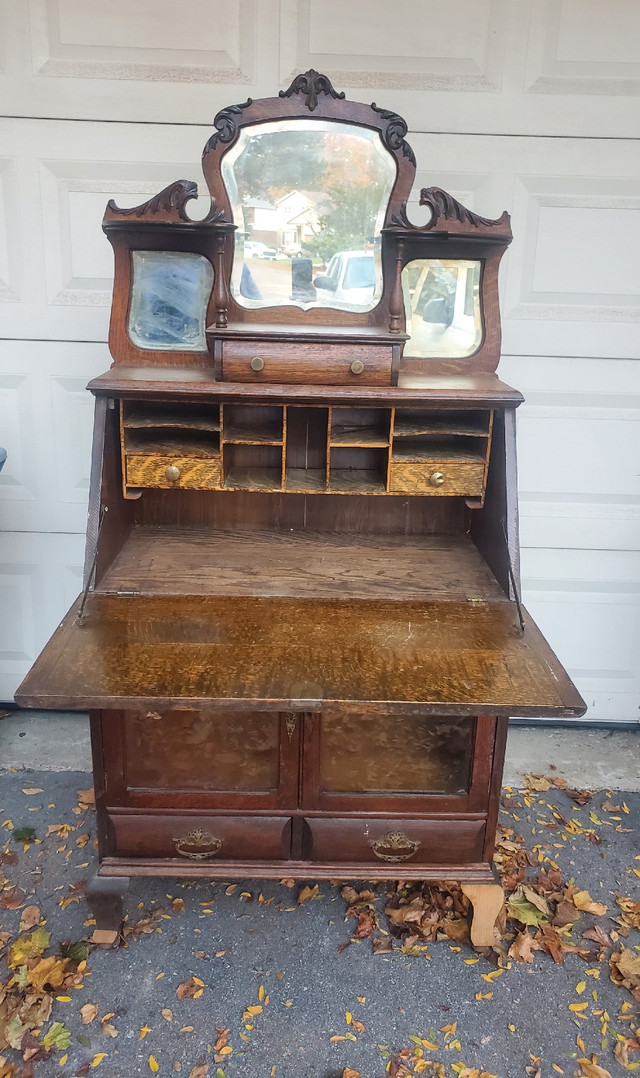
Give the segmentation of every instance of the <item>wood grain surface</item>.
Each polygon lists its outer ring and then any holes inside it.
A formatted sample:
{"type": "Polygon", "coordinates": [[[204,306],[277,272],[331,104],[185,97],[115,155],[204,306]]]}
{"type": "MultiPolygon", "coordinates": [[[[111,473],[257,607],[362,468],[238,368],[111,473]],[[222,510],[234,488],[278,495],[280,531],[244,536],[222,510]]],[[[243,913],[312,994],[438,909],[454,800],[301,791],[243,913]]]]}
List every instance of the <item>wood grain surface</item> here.
{"type": "Polygon", "coordinates": [[[147,528],[135,528],[102,580],[100,590],[106,593],[131,592],[160,596],[166,594],[169,580],[173,594],[194,595],[380,599],[432,599],[501,601],[505,597],[473,543],[465,536],[362,536],[356,544],[349,534],[326,534],[300,531],[286,533],[236,531],[216,534],[207,529],[147,528]]]}
{"type": "Polygon", "coordinates": [[[484,463],[463,463],[451,460],[435,459],[420,463],[391,461],[389,468],[389,493],[426,494],[434,496],[448,496],[457,495],[470,497],[482,495],[485,467],[484,463]],[[444,482],[439,486],[431,485],[430,478],[436,471],[444,475],[444,482]]]}
{"type": "Polygon", "coordinates": [[[358,710],[371,708],[443,714],[574,715],[583,713],[584,703],[530,618],[524,633],[518,628],[515,606],[508,602],[409,602],[226,597],[116,597],[94,594],[88,598],[83,622],[77,621],[77,605],[72,608],[15,695],[20,705],[68,709],[200,706],[205,703],[221,709],[253,705],[270,710],[314,710],[313,702],[338,704],[358,710]]]}

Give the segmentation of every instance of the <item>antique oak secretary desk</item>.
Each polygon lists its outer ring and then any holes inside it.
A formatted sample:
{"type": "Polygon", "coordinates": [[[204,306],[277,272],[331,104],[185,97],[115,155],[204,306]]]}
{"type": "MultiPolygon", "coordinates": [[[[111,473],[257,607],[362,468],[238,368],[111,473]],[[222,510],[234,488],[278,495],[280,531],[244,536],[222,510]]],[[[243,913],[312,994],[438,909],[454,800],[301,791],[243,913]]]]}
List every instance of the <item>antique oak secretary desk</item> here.
{"type": "Polygon", "coordinates": [[[89,894],[100,939],[114,934],[122,916],[122,896],[131,876],[459,879],[474,907],[472,940],[489,945],[503,896],[490,871],[508,716],[572,716],[585,711],[581,698],[519,601],[514,410],[523,398],[494,374],[499,357],[498,263],[511,238],[508,214],[493,222],[469,211],[438,187],[420,192],[432,218],[422,228],[411,225],[405,208],[416,170],[403,119],[385,109],[346,101],[325,76],[309,70],[276,97],[232,106],[218,113],[202,162],[212,201],[205,219],[193,221],[186,211],[196,184],[180,180],[135,210],[108,205],[103,225],[116,253],[111,332],[112,369],[90,382],[96,409],[84,594],[67,615],[17,693],[20,705],[90,710],[101,864],[89,894]]]}

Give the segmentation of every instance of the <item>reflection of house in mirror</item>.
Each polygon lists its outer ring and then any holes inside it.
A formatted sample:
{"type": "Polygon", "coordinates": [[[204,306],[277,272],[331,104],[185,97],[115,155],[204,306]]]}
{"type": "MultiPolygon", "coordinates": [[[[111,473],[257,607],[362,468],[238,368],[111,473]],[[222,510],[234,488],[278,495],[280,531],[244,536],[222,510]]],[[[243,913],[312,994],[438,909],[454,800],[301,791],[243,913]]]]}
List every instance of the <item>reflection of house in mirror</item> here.
{"type": "Polygon", "coordinates": [[[320,218],[323,202],[326,206],[327,198],[324,192],[292,190],[270,202],[261,198],[249,198],[243,204],[245,223],[249,239],[259,241],[291,255],[298,254],[306,243],[320,232],[320,218]]]}

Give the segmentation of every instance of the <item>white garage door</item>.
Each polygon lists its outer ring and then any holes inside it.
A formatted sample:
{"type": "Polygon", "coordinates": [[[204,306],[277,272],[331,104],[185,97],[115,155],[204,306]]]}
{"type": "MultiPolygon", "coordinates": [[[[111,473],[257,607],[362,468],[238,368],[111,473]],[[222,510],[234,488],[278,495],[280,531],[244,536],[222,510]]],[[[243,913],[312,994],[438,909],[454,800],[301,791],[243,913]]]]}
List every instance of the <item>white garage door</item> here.
{"type": "Polygon", "coordinates": [[[131,206],[179,176],[201,180],[199,158],[216,110],[232,102],[271,94],[309,66],[325,72],[351,99],[376,101],[406,117],[420,169],[415,189],[436,183],[485,216],[511,210],[515,240],[505,260],[502,284],[505,337],[501,375],[528,395],[519,417],[524,599],[584,693],[593,720],[638,720],[639,496],[640,201],[639,168],[640,9],[634,0],[532,0],[516,4],[501,0],[367,0],[206,0],[24,0],[0,0],[0,212],[0,442],[10,454],[0,480],[0,697],[7,700],[79,588],[87,492],[92,401],[83,386],[110,363],[106,344],[112,256],[99,226],[108,197],[131,206]]]}

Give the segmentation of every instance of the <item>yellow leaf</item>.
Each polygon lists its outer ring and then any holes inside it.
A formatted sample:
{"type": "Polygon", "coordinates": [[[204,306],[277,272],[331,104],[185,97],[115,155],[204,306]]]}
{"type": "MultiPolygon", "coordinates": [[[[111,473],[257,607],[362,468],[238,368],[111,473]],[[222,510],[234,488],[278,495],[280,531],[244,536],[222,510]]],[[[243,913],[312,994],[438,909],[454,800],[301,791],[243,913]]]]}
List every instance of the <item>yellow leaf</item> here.
{"type": "Polygon", "coordinates": [[[508,1026],[509,1031],[513,1033],[514,1032],[516,1031],[516,1027],[515,1024],[511,1023],[509,1023],[508,1026]]]}
{"type": "Polygon", "coordinates": [[[72,1001],[72,997],[65,995],[59,995],[55,997],[57,1001],[62,1002],[70,1002],[72,1001]]]}
{"type": "Polygon", "coordinates": [[[487,999],[491,999],[493,994],[492,992],[485,993],[477,992],[474,998],[479,1001],[487,999]]]}
{"type": "Polygon", "coordinates": [[[103,1059],[107,1057],[107,1053],[97,1053],[94,1057],[90,1064],[91,1068],[95,1068],[101,1063],[103,1059]]]}
{"type": "Polygon", "coordinates": [[[575,893],[572,898],[573,903],[577,909],[597,915],[601,916],[607,913],[608,907],[601,903],[594,901],[587,890],[582,890],[575,893]]]}
{"type": "Polygon", "coordinates": [[[505,971],[501,969],[496,969],[486,974],[481,974],[481,976],[486,982],[491,983],[499,977],[505,971]]]}
{"type": "Polygon", "coordinates": [[[341,1035],[333,1035],[329,1038],[331,1042],[335,1042],[342,1041],[346,1040],[346,1037],[341,1035]]]}
{"type": "Polygon", "coordinates": [[[204,987],[204,981],[199,978],[193,975],[192,980],[195,984],[196,984],[202,987],[204,987]]]}
{"type": "Polygon", "coordinates": [[[250,1038],[247,1034],[240,1032],[239,1035],[242,1040],[247,1043],[250,1043],[250,1038]]]}
{"type": "Polygon", "coordinates": [[[141,1041],[153,1030],[147,1025],[143,1025],[139,1031],[139,1041],[141,1041]]]}
{"type": "Polygon", "coordinates": [[[193,1026],[186,1025],[186,1026],[181,1027],[179,1032],[182,1033],[191,1032],[195,1031],[193,1026]]]}
{"type": "Polygon", "coordinates": [[[162,972],[158,974],[155,979],[158,980],[164,977],[166,973],[162,972]]]}
{"type": "Polygon", "coordinates": [[[476,964],[479,960],[479,955],[478,957],[470,958],[464,960],[465,964],[476,964]]]}
{"type": "Polygon", "coordinates": [[[155,1073],[159,1070],[159,1065],[157,1061],[153,1055],[149,1055],[149,1067],[152,1072],[155,1073]]]}
{"type": "Polygon", "coordinates": [[[346,1013],[345,1011],[345,1019],[347,1024],[350,1025],[352,1021],[352,1017],[353,1017],[351,1012],[347,1011],[346,1013]]]}
{"type": "Polygon", "coordinates": [[[366,997],[362,996],[357,996],[357,1001],[362,1004],[365,1004],[366,1002],[366,997]]]}
{"type": "Polygon", "coordinates": [[[568,1005],[568,1009],[574,1012],[578,1013],[582,1012],[587,1009],[589,1005],[588,1002],[584,1002],[580,1003],[572,1003],[568,1005]]]}
{"type": "Polygon", "coordinates": [[[556,1072],[560,1074],[564,1074],[565,1073],[557,1064],[553,1063],[552,1067],[556,1072]]]}
{"type": "Polygon", "coordinates": [[[440,1046],[435,1043],[423,1038],[420,1043],[424,1046],[423,1047],[430,1051],[438,1051],[440,1046]]]}
{"type": "Polygon", "coordinates": [[[254,1016],[263,1012],[263,1007],[260,1005],[251,1005],[246,1008],[246,1012],[251,1016],[254,1016]]]}
{"type": "Polygon", "coordinates": [[[277,1071],[277,1065],[273,1065],[270,1072],[270,1078],[274,1078],[275,1075],[277,1071]]]}
{"type": "Polygon", "coordinates": [[[575,989],[576,993],[580,995],[585,991],[586,987],[586,981],[582,980],[577,984],[575,989]]]}
{"type": "Polygon", "coordinates": [[[265,997],[265,989],[264,985],[260,985],[258,991],[258,998],[260,1002],[264,1002],[263,1001],[265,997]]]}
{"type": "Polygon", "coordinates": [[[61,1066],[64,1066],[68,1060],[68,1053],[65,1053],[60,1059],[57,1063],[61,1066]]]}

